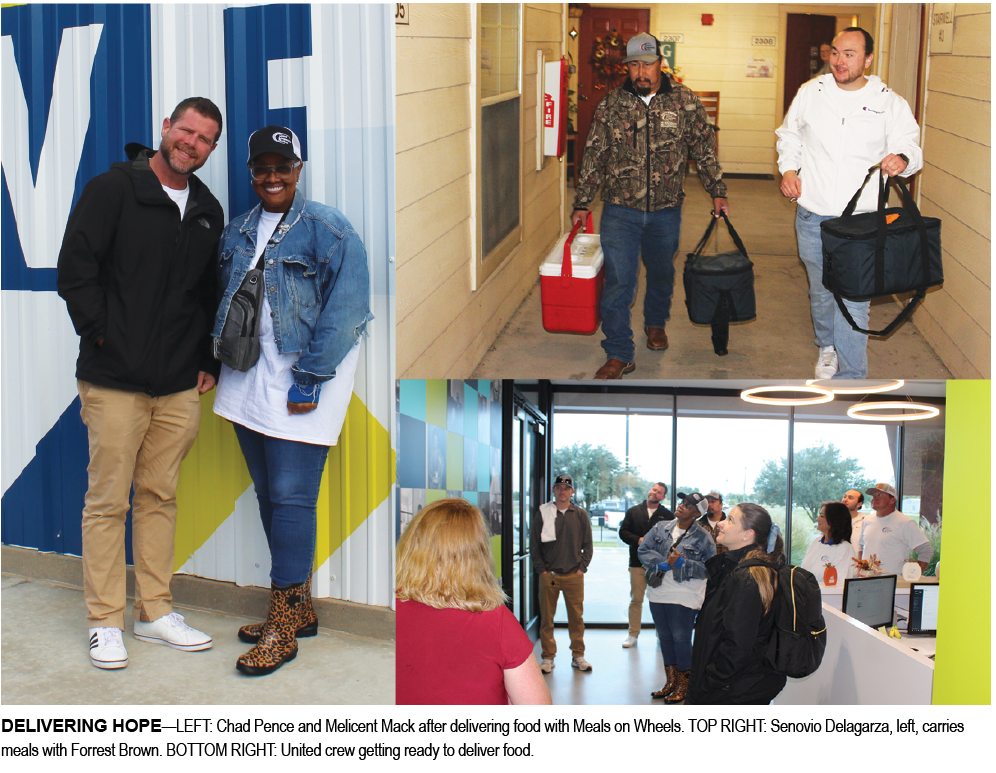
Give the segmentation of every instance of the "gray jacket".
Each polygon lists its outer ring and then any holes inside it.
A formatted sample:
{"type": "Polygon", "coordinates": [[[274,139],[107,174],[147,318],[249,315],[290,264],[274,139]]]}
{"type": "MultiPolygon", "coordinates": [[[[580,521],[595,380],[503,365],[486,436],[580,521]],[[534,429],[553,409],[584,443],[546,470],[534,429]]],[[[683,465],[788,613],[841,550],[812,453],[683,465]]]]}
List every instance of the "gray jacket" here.
{"type": "Polygon", "coordinates": [[[551,571],[557,574],[570,574],[579,570],[585,572],[591,560],[593,551],[593,541],[590,519],[586,511],[572,502],[563,514],[557,512],[555,503],[551,502],[541,506],[534,516],[531,526],[530,550],[534,568],[537,573],[551,571]],[[556,515],[555,528],[556,540],[547,542],[541,541],[543,525],[543,510],[552,506],[556,515]]]}

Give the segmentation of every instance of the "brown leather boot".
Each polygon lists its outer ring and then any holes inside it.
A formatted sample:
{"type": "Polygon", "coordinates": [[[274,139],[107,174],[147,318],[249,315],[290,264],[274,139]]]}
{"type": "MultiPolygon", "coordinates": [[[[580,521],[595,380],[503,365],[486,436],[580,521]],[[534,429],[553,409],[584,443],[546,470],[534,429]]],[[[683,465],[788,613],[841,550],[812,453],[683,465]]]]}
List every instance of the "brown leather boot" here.
{"type": "Polygon", "coordinates": [[[610,358],[596,373],[594,379],[621,379],[623,375],[635,371],[635,363],[627,363],[615,358],[610,358]]]}
{"type": "MultiPolygon", "coordinates": [[[[296,639],[316,636],[318,628],[318,619],[312,603],[311,585],[312,577],[310,573],[302,589],[302,600],[300,610],[300,625],[296,632],[296,639]]],[[[248,643],[256,643],[259,639],[267,621],[241,626],[238,632],[238,639],[248,643]]]]}
{"type": "Polygon", "coordinates": [[[236,669],[250,676],[256,676],[269,674],[296,657],[298,649],[295,633],[299,623],[299,612],[302,602],[303,583],[283,588],[271,587],[269,614],[258,642],[246,653],[237,660],[236,669]]]}
{"type": "Polygon", "coordinates": [[[677,671],[677,684],[675,688],[669,696],[665,697],[665,703],[670,704],[676,704],[684,701],[686,697],[689,684],[690,669],[689,671],[677,671]]]}
{"type": "Polygon", "coordinates": [[[645,327],[645,332],[647,336],[647,348],[656,351],[662,351],[668,349],[669,345],[667,335],[664,328],[654,327],[645,327]]]}
{"type": "Polygon", "coordinates": [[[673,691],[677,684],[677,677],[678,671],[676,665],[665,665],[665,669],[667,681],[664,687],[657,691],[651,693],[653,699],[666,699],[673,691]]]}

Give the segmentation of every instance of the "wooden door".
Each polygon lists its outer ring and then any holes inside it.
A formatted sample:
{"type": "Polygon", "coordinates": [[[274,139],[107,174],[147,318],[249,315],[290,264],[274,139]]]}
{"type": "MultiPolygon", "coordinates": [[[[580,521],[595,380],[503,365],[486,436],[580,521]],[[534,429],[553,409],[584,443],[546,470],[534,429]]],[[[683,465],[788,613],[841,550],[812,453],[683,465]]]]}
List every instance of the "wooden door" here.
{"type": "Polygon", "coordinates": [[[784,75],[784,100],[783,113],[787,111],[799,87],[813,76],[822,66],[819,51],[821,44],[831,42],[836,32],[836,18],[832,16],[825,16],[809,14],[791,14],[787,14],[787,27],[784,75]]]}
{"type": "Polygon", "coordinates": [[[594,55],[597,46],[596,39],[604,40],[614,32],[625,42],[639,32],[649,32],[650,9],[632,9],[613,7],[586,7],[580,20],[577,71],[578,123],[577,128],[578,140],[575,144],[575,159],[580,171],[584,149],[590,129],[592,117],[597,104],[614,88],[625,82],[626,75],[605,76],[594,64],[594,55]]]}

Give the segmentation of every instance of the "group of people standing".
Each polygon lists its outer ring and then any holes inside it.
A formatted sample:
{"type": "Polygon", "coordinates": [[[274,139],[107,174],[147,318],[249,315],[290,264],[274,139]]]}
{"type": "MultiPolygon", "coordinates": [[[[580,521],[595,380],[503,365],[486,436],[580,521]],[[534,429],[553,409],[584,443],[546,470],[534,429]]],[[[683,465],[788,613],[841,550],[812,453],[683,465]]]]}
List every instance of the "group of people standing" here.
{"type": "MultiPolygon", "coordinates": [[[[630,308],[636,296],[640,258],[646,266],[647,285],[643,311],[647,350],[662,352],[669,347],[666,325],[671,309],[687,161],[694,160],[703,186],[713,201],[713,216],[730,214],[727,187],[716,155],[715,132],[700,101],[691,90],[664,73],[659,41],[648,33],[639,33],[627,41],[627,81],[609,93],[596,108],[580,168],[572,216],[574,225],[584,222],[600,187],[604,204],[600,231],[605,263],[605,284],[600,306],[606,363],[594,374],[596,379],[618,379],[637,368],[630,308]]],[[[799,255],[806,268],[817,352],[815,378],[861,379],[867,377],[867,336],[851,326],[822,282],[821,222],[840,216],[870,168],[877,165],[885,175],[910,177],[923,165],[918,126],[908,103],[874,75],[863,75],[875,56],[872,35],[859,27],[850,27],[840,32],[827,47],[824,69],[800,88],[776,134],[781,193],[798,204],[795,224],[799,255]]],[[[869,301],[845,301],[843,305],[858,326],[868,329],[869,301]]],[[[857,201],[856,214],[877,210],[877,194],[869,185],[857,201]]],[[[726,352],[726,341],[713,340],[718,354],[726,352]]]]}
{"type": "Polygon", "coordinates": [[[786,678],[770,669],[758,654],[770,634],[772,622],[771,607],[777,585],[777,567],[783,559],[782,539],[766,510],[757,504],[741,503],[725,514],[720,492],[678,494],[679,504],[673,514],[660,503],[667,494],[666,484],[659,482],[651,488],[646,501],[629,509],[619,531],[620,538],[630,545],[631,597],[628,634],[622,645],[625,649],[635,646],[640,632],[644,593],[649,601],[667,678],[664,686],[651,692],[651,698],[669,703],[768,703],[783,688],[786,678]],[[743,558],[759,559],[769,567],[752,567],[742,572],[734,572],[743,558]]]}
{"type": "Polygon", "coordinates": [[[250,135],[246,165],[259,204],[226,224],[222,206],[196,174],[216,148],[224,125],[221,112],[209,98],[193,97],[182,101],[163,123],[157,151],[135,143],[126,147],[128,158],[88,182],[69,219],[58,261],[58,288],[81,340],[76,375],[90,455],[82,528],[84,581],[91,664],[106,670],[129,665],[124,639],[126,598],[125,525],[131,509],[135,573],[134,638],[188,652],[211,648],[212,636],[190,627],[171,605],[179,467],[198,435],[202,396],[218,385],[213,411],[232,422],[254,485],[271,560],[269,613],[266,621],[241,627],[237,637],[254,646],[237,659],[236,668],[249,676],[268,674],[298,655],[297,639],[318,633],[309,583],[315,554],[317,498],[329,447],[335,445],[349,404],[362,334],[369,319],[369,273],[364,245],[343,215],[334,208],[306,199],[298,188],[304,164],[300,140],[288,127],[267,126],[250,135]],[[256,355],[235,366],[224,365],[223,331],[233,315],[240,315],[242,339],[256,346],[256,355]],[[255,304],[245,302],[260,282],[255,304]]]}

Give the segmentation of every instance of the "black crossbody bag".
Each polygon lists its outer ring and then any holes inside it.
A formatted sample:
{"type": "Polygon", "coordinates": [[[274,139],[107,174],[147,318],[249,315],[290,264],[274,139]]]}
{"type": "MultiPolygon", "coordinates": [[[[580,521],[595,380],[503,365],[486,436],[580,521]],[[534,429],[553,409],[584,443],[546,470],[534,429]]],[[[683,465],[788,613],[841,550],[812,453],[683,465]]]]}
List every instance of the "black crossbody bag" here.
{"type": "Polygon", "coordinates": [[[263,303],[264,283],[263,261],[268,248],[273,245],[273,235],[277,234],[284,221],[283,217],[274,230],[267,245],[256,264],[247,273],[232,299],[220,337],[214,341],[214,355],[219,361],[235,370],[243,372],[248,371],[257,363],[260,353],[259,318],[263,303]]]}
{"type": "MultiPolygon", "coordinates": [[[[650,568],[645,570],[645,579],[650,587],[657,588],[662,584],[665,573],[657,570],[656,568],[650,568]]],[[[668,554],[677,548],[692,527],[690,526],[673,544],[669,550],[668,554]]]]}

